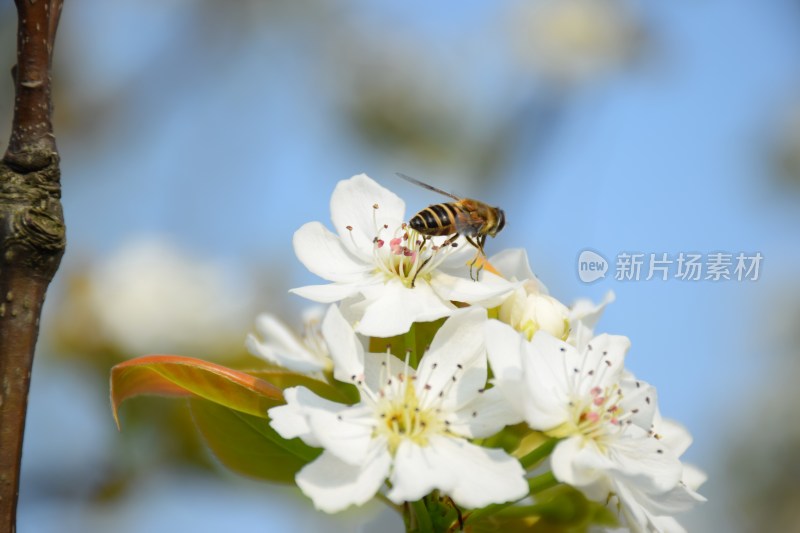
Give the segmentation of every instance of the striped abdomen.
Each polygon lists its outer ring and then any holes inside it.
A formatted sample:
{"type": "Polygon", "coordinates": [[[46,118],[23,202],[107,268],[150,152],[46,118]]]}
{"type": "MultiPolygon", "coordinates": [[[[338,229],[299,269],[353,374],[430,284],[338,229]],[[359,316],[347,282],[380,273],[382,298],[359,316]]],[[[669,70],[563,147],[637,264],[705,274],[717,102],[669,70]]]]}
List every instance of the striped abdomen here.
{"type": "Polygon", "coordinates": [[[456,222],[459,210],[453,203],[440,203],[428,207],[422,210],[411,218],[409,222],[409,226],[423,235],[430,236],[442,236],[451,235],[457,232],[456,226],[456,222]]]}

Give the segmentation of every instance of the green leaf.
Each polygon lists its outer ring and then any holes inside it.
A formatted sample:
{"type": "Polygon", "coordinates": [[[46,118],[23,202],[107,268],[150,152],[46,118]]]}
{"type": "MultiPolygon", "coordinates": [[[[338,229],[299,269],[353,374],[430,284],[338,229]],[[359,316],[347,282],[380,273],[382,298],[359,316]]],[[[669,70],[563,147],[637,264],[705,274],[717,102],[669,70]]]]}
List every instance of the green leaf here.
{"type": "Polygon", "coordinates": [[[245,413],[266,418],[268,409],[284,402],[282,393],[279,388],[263,380],[243,372],[198,359],[179,356],[153,355],[133,359],[114,366],[111,370],[110,383],[110,394],[114,418],[119,428],[118,410],[121,403],[130,398],[142,395],[154,395],[172,397],[193,397],[202,398],[245,413]]]}
{"type": "Polygon", "coordinates": [[[411,327],[412,331],[392,337],[385,338],[371,337],[369,343],[369,351],[375,353],[385,353],[388,351],[400,359],[405,360],[406,351],[411,350],[413,355],[413,359],[418,362],[430,345],[435,334],[442,325],[446,319],[443,318],[428,322],[416,322],[411,327]]]}
{"type": "Polygon", "coordinates": [[[190,402],[193,419],[200,433],[211,450],[221,463],[231,470],[246,476],[274,482],[293,483],[295,475],[303,466],[316,458],[322,451],[308,446],[298,439],[286,440],[271,428],[265,419],[227,408],[216,403],[195,399],[190,402]]]}
{"type": "Polygon", "coordinates": [[[526,423],[521,423],[513,426],[507,426],[493,436],[476,441],[480,445],[489,448],[501,448],[508,453],[519,457],[521,453],[525,453],[529,447],[521,448],[524,440],[529,436],[538,433],[530,429],[526,423]]]}
{"type": "Polygon", "coordinates": [[[536,498],[537,503],[530,505],[520,505],[508,507],[500,511],[489,519],[501,524],[508,520],[526,520],[533,525],[529,531],[540,532],[585,532],[592,526],[601,525],[611,527],[618,527],[618,523],[612,513],[603,504],[589,500],[579,490],[566,485],[560,485],[551,489],[545,494],[539,494],[536,498]]]}

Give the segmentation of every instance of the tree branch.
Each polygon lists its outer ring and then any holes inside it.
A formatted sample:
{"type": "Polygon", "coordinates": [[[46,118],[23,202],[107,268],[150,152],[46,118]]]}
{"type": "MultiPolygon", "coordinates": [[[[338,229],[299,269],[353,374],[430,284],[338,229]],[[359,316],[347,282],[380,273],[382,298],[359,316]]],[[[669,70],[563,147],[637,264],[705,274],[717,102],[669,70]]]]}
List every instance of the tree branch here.
{"type": "Polygon", "coordinates": [[[12,70],[15,87],[15,102],[11,136],[7,150],[0,164],[0,532],[15,532],[21,454],[30,377],[42,306],[47,288],[58,267],[65,248],[65,233],[61,203],[59,159],[52,130],[51,69],[53,47],[63,0],[15,0],[18,14],[17,63],[12,70]]]}

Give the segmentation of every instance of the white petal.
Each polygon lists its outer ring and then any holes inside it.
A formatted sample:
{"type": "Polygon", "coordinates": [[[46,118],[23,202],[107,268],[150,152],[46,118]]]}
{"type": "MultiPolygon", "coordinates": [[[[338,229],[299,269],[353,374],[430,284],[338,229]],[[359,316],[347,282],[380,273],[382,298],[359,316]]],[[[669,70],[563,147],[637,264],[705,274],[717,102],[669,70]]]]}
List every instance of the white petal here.
{"type": "Polygon", "coordinates": [[[685,427],[677,422],[669,419],[664,419],[657,415],[654,419],[654,431],[661,436],[660,440],[665,446],[669,447],[676,456],[680,457],[689,447],[693,440],[691,435],[685,427]]]}
{"type": "Polygon", "coordinates": [[[522,372],[522,345],[523,339],[521,335],[510,326],[497,320],[491,319],[485,325],[485,340],[489,359],[495,378],[499,382],[507,380],[520,380],[522,372]]]}
{"type": "Polygon", "coordinates": [[[307,444],[315,447],[319,447],[319,441],[311,434],[303,408],[291,402],[286,404],[268,409],[268,415],[270,419],[270,426],[285,439],[290,439],[300,437],[307,444]]]}
{"type": "Polygon", "coordinates": [[[414,369],[410,367],[406,368],[405,362],[390,354],[382,353],[367,353],[365,356],[364,374],[366,387],[373,391],[377,391],[384,387],[389,376],[397,376],[401,374],[406,374],[410,376],[416,375],[414,369]]]}
{"type": "Polygon", "coordinates": [[[443,364],[451,363],[454,367],[458,364],[470,364],[481,359],[480,354],[485,350],[485,332],[483,327],[487,319],[487,311],[482,308],[473,307],[455,311],[436,333],[431,343],[428,356],[432,362],[443,364]]]}
{"type": "Polygon", "coordinates": [[[524,413],[528,397],[523,378],[522,357],[525,353],[523,346],[523,339],[521,335],[508,325],[496,320],[490,320],[485,324],[487,353],[494,377],[494,382],[518,415],[524,413]]]}
{"type": "Polygon", "coordinates": [[[360,403],[336,413],[323,410],[307,411],[307,422],[310,429],[322,447],[343,461],[355,465],[362,464],[373,441],[372,437],[375,419],[372,409],[360,403]]]}
{"type": "Polygon", "coordinates": [[[512,292],[503,302],[498,308],[497,319],[516,328],[521,326],[526,307],[528,295],[523,287],[519,287],[512,292]]]}
{"type": "Polygon", "coordinates": [[[683,512],[693,507],[706,499],[680,485],[667,492],[649,493],[632,484],[616,481],[613,486],[614,491],[620,499],[623,505],[624,515],[629,527],[635,531],[652,531],[670,533],[683,530],[679,523],[673,519],[669,515],[683,512]]]}
{"type": "Polygon", "coordinates": [[[305,387],[293,387],[283,390],[286,405],[275,407],[269,410],[270,424],[281,436],[287,439],[299,437],[308,445],[316,447],[320,446],[319,442],[312,432],[308,422],[308,413],[314,410],[323,410],[333,413],[338,413],[347,407],[344,405],[321,398],[305,387]]]}
{"type": "Polygon", "coordinates": [[[403,223],[405,206],[403,201],[397,195],[383,187],[364,174],[360,174],[338,183],[332,195],[330,204],[332,221],[344,244],[351,252],[366,261],[370,261],[372,256],[373,241],[385,224],[389,226],[388,231],[393,231],[403,223]],[[353,230],[348,230],[348,225],[353,230]],[[375,210],[374,205],[379,206],[375,210]]]}
{"type": "Polygon", "coordinates": [[[449,430],[455,434],[471,438],[480,438],[492,436],[505,426],[514,424],[522,421],[522,417],[511,407],[499,388],[494,387],[477,396],[472,400],[461,407],[450,419],[449,430]]]}
{"type": "Polygon", "coordinates": [[[607,305],[615,301],[615,295],[613,291],[608,291],[604,296],[600,303],[594,304],[591,300],[585,299],[580,299],[573,303],[571,307],[571,318],[575,320],[580,320],[586,324],[589,328],[594,328],[607,305]]]}
{"type": "Polygon", "coordinates": [[[343,299],[339,304],[339,309],[343,316],[351,325],[355,326],[360,320],[363,315],[368,303],[364,297],[364,296],[359,293],[358,294],[348,298],[343,299]]]}
{"type": "MultiPolygon", "coordinates": [[[[307,351],[307,349],[297,335],[274,315],[266,313],[261,313],[256,318],[256,328],[259,334],[266,339],[270,349],[285,353],[296,354],[307,351]]],[[[254,355],[263,355],[258,353],[254,353],[254,355]]]]}
{"type": "Polygon", "coordinates": [[[648,498],[646,508],[655,515],[670,515],[685,512],[700,503],[707,501],[705,497],[686,487],[685,485],[679,484],[675,488],[663,493],[647,494],[648,498]]]}
{"type": "Polygon", "coordinates": [[[440,298],[447,301],[454,301],[481,305],[487,307],[493,307],[499,305],[518,285],[493,274],[489,272],[484,272],[480,281],[474,281],[468,278],[454,276],[438,271],[432,274],[431,281],[431,286],[440,298]]]}
{"type": "Polygon", "coordinates": [[[491,257],[490,262],[500,273],[505,279],[525,282],[526,288],[529,292],[536,292],[548,294],[546,286],[541,282],[531,270],[526,250],[519,248],[517,249],[506,249],[491,257]]]}
{"type": "Polygon", "coordinates": [[[362,279],[373,268],[372,264],[364,261],[351,254],[343,245],[339,237],[332,233],[319,222],[311,222],[304,225],[294,233],[293,240],[294,249],[298,258],[308,270],[326,280],[340,282],[353,282],[362,279]]]}
{"type": "Polygon", "coordinates": [[[525,406],[525,419],[532,428],[547,431],[571,420],[569,404],[577,394],[575,389],[580,382],[574,379],[576,368],[580,372],[582,368],[583,358],[574,347],[544,331],[540,330],[534,336],[530,343],[522,343],[526,352],[522,359],[524,377],[527,391],[530,397],[525,406]]]}
{"type": "Polygon", "coordinates": [[[487,367],[485,352],[485,331],[483,326],[487,319],[486,311],[481,308],[470,308],[455,312],[435,334],[429,350],[420,363],[417,374],[417,386],[420,393],[424,387],[429,398],[438,398],[442,392],[442,407],[455,409],[474,398],[486,387],[487,367]]]}
{"type": "Polygon", "coordinates": [[[328,346],[329,351],[334,364],[334,376],[337,380],[349,383],[353,382],[352,376],[361,376],[364,372],[364,353],[363,348],[352,327],[343,317],[337,306],[331,305],[322,322],[322,332],[328,346]]]}
{"type": "Polygon", "coordinates": [[[430,445],[422,447],[408,440],[403,440],[398,447],[394,457],[394,464],[390,478],[392,487],[386,496],[397,504],[407,501],[416,501],[437,488],[449,494],[456,482],[456,475],[438,460],[438,456],[430,445]]]}
{"type": "Polygon", "coordinates": [[[413,322],[423,322],[435,320],[451,314],[455,306],[439,298],[431,289],[427,283],[417,283],[414,288],[407,288],[398,280],[391,280],[386,285],[373,290],[365,296],[373,299],[367,305],[363,316],[356,328],[357,333],[369,336],[382,337],[389,337],[407,332],[413,322]]]}
{"type": "Polygon", "coordinates": [[[683,463],[682,482],[691,490],[696,491],[707,481],[708,475],[702,470],[690,464],[683,463]]]}
{"type": "Polygon", "coordinates": [[[408,441],[402,442],[397,451],[394,468],[391,477],[392,489],[387,495],[393,502],[415,501],[437,488],[450,496],[457,504],[467,508],[479,508],[490,504],[517,500],[528,494],[528,487],[524,477],[524,471],[518,461],[501,450],[482,448],[464,440],[437,436],[431,438],[427,446],[421,447],[408,441]]]}
{"type": "Polygon", "coordinates": [[[506,279],[526,280],[534,278],[535,276],[530,267],[526,250],[522,248],[515,248],[513,249],[506,249],[494,255],[490,259],[491,264],[496,267],[506,279]]]}
{"type": "Polygon", "coordinates": [[[391,461],[389,454],[384,449],[383,453],[374,453],[370,460],[359,466],[351,465],[340,460],[332,454],[326,451],[314,461],[303,468],[296,476],[296,481],[302,492],[312,499],[316,508],[329,513],[335,513],[353,505],[362,505],[371,499],[381,487],[388,474],[391,461]]]}
{"type": "Polygon", "coordinates": [[[651,526],[656,533],[686,533],[687,530],[674,518],[669,516],[657,516],[651,518],[651,526]]]}
{"type": "Polygon", "coordinates": [[[620,521],[622,525],[626,526],[626,530],[632,533],[653,533],[654,525],[652,521],[652,515],[636,500],[636,494],[642,494],[635,491],[629,486],[623,483],[613,483],[613,490],[620,503],[619,507],[620,521]]]}
{"type": "Polygon", "coordinates": [[[270,362],[298,372],[307,373],[322,371],[326,366],[325,361],[316,354],[310,351],[298,336],[273,315],[265,313],[256,316],[256,329],[264,341],[252,334],[247,335],[245,345],[249,352],[270,362]]]}
{"type": "Polygon", "coordinates": [[[307,444],[316,447],[323,447],[340,459],[351,464],[361,464],[372,441],[372,425],[373,419],[371,409],[361,405],[349,406],[330,401],[318,396],[305,387],[295,387],[284,390],[284,395],[288,405],[270,409],[269,414],[272,418],[271,425],[284,438],[300,437],[307,444]]]}
{"type": "Polygon", "coordinates": [[[613,291],[608,291],[601,302],[596,305],[590,300],[586,299],[582,299],[577,301],[571,306],[569,319],[571,330],[568,342],[576,346],[581,352],[592,338],[594,329],[606,306],[615,300],[615,296],[613,291]]]}
{"type": "Polygon", "coordinates": [[[624,360],[630,345],[630,341],[626,336],[603,334],[591,339],[582,355],[583,359],[582,366],[575,363],[578,368],[595,369],[596,380],[582,380],[585,388],[576,392],[582,395],[587,394],[590,388],[596,386],[604,388],[620,381],[624,371],[624,360]]]}
{"type": "Polygon", "coordinates": [[[656,439],[648,436],[642,429],[642,437],[626,438],[630,434],[635,433],[636,426],[627,426],[626,431],[626,436],[616,439],[608,449],[608,454],[612,464],[610,469],[613,476],[644,491],[653,492],[664,492],[675,488],[680,481],[683,469],[681,463],[671,451],[656,439]]]}
{"type": "MultiPolygon", "coordinates": [[[[623,412],[627,412],[631,413],[630,421],[646,431],[652,429],[657,433],[661,432],[653,425],[657,411],[657,391],[653,386],[643,381],[637,379],[630,373],[626,371],[623,378],[620,383],[621,390],[623,391],[623,398],[619,405],[623,412]]],[[[670,445],[665,443],[665,446],[672,448],[670,445]]],[[[673,451],[677,457],[679,455],[673,451]]]]}
{"type": "Polygon", "coordinates": [[[300,296],[307,299],[321,303],[333,303],[358,294],[362,286],[358,284],[346,284],[332,283],[325,285],[312,285],[295,288],[290,290],[289,292],[300,296]]]}
{"type": "Polygon", "coordinates": [[[551,465],[554,476],[560,481],[579,488],[591,486],[606,476],[612,465],[611,461],[599,450],[593,441],[585,439],[581,436],[574,436],[558,442],[551,456],[551,465]]]}

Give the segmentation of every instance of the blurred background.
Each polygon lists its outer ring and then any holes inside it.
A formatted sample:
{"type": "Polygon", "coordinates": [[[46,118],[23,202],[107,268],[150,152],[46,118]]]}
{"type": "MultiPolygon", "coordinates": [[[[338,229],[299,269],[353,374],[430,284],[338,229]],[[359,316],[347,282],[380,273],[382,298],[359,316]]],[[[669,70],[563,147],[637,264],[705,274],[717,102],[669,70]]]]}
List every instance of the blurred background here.
{"type": "MultiPolygon", "coordinates": [[[[563,0],[472,2],[189,0],[70,0],[65,7],[55,54],[55,126],[62,162],[68,250],[46,302],[30,397],[19,512],[19,532],[149,532],[243,530],[264,531],[385,530],[400,526],[376,504],[332,518],[316,512],[296,489],[248,481],[220,469],[198,442],[182,402],[139,399],[123,406],[123,431],[118,434],[110,414],[107,379],[111,365],[145,353],[179,353],[242,367],[259,365],[242,347],[257,312],[274,311],[299,328],[305,304],[287,289],[317,281],[292,255],[291,233],[308,220],[329,221],[329,197],[337,181],[363,171],[406,199],[409,213],[442,199],[393,177],[399,171],[506,209],[508,225],[487,248],[525,247],[536,272],[562,302],[617,293],[598,329],[631,337],[630,368],[658,388],[663,415],[686,424],[696,441],[683,458],[710,473],[702,492],[710,501],[681,519],[690,531],[800,531],[800,390],[800,303],[798,227],[800,220],[800,4],[795,0],[646,2],[618,0],[563,0]],[[576,258],[587,247],[613,261],[618,252],[763,254],[758,281],[616,281],[612,274],[590,286],[579,282],[576,258]]],[[[13,64],[16,15],[11,1],[0,4],[0,66],[13,64]]],[[[8,139],[13,87],[8,75],[0,77],[0,139],[8,139]]]]}

